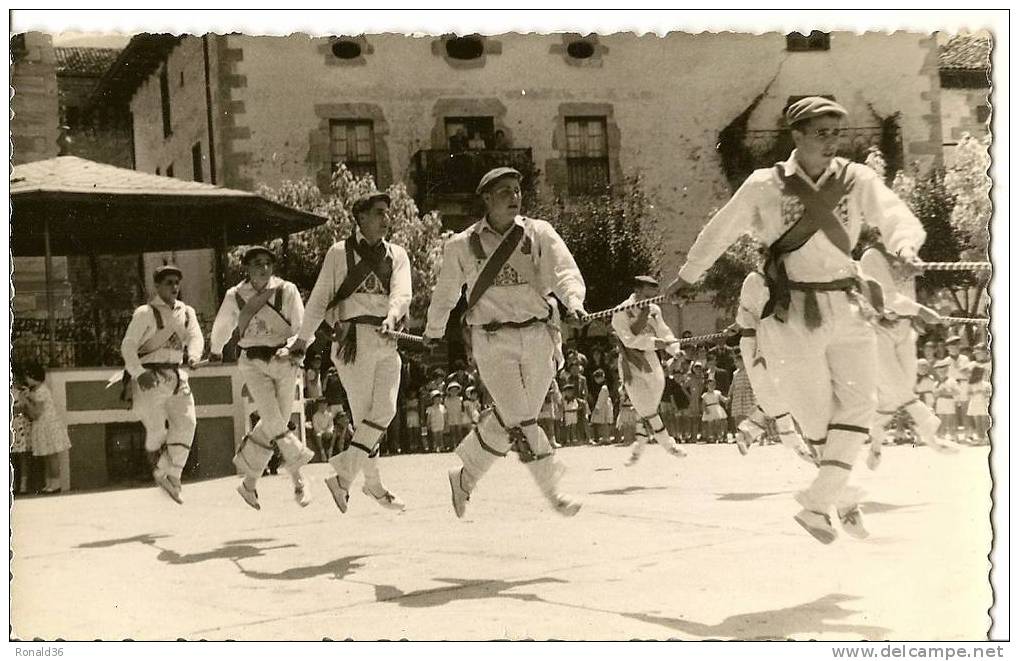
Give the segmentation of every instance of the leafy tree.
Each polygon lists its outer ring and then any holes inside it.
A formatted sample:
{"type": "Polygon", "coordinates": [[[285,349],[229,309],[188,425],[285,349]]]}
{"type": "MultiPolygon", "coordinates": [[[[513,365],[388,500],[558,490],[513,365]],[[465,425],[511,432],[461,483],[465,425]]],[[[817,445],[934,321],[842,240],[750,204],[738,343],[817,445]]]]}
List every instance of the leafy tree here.
{"type": "Polygon", "coordinates": [[[661,269],[662,241],[657,213],[640,177],[634,176],[629,178],[614,192],[572,201],[539,204],[529,215],[547,220],[557,229],[575,258],[587,285],[586,308],[592,311],[608,308],[619,303],[629,295],[633,276],[645,274],[657,276],[661,269]]]}
{"type": "Polygon", "coordinates": [[[960,239],[967,259],[984,260],[988,259],[989,228],[992,212],[990,194],[992,181],[987,173],[991,163],[989,152],[990,135],[979,140],[965,133],[955,150],[951,167],[947,170],[944,181],[945,188],[956,200],[950,219],[960,239]]]}
{"type": "Polygon", "coordinates": [[[721,257],[708,269],[698,284],[698,288],[710,291],[713,305],[726,313],[727,317],[734,317],[737,309],[743,281],[750,272],[761,268],[763,261],[762,251],[763,245],[749,234],[745,234],[725,251],[721,257]]]}
{"type": "MultiPolygon", "coordinates": [[[[356,199],[376,188],[370,176],[357,178],[342,164],[332,177],[329,190],[324,195],[311,180],[285,181],[278,188],[260,187],[258,193],[281,204],[326,216],[329,221],[319,226],[290,236],[286,242],[279,239],[270,242],[269,247],[282,256],[279,270],[281,275],[292,281],[306,294],[313,288],[326,252],[335,243],[346,239],[353,230],[355,222],[350,208],[356,199]]],[[[442,229],[438,214],[433,212],[420,216],[416,205],[403,183],[395,183],[387,189],[392,201],[390,208],[390,240],[406,249],[410,258],[414,296],[411,305],[411,316],[421,318],[425,313],[441,260],[442,246],[442,229]]],[[[229,253],[230,282],[240,279],[242,271],[240,259],[245,247],[236,247],[229,253]]]]}

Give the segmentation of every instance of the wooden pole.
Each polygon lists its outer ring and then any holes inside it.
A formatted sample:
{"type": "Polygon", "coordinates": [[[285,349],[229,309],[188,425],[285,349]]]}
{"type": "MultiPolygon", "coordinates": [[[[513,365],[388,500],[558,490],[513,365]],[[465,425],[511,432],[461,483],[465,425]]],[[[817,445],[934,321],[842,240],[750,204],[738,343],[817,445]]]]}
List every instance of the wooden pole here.
{"type": "Polygon", "coordinates": [[[55,355],[55,332],[56,328],[52,276],[52,259],[51,248],[50,227],[48,215],[44,215],[44,239],[45,261],[45,278],[46,300],[48,320],[48,362],[47,366],[52,366],[55,355]]]}

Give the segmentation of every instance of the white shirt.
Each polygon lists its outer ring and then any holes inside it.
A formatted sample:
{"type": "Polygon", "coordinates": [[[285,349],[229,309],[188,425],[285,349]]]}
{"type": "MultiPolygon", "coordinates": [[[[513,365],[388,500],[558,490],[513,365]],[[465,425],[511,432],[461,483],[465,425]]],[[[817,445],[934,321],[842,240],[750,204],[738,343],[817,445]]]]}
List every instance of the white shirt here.
{"type": "Polygon", "coordinates": [[[763,309],[770,297],[770,292],[765,277],[760,272],[752,271],[745,278],[742,284],[735,322],[743,329],[756,329],[760,322],[763,309]]]}
{"type": "MultiPolygon", "coordinates": [[[[587,289],[571,252],[553,227],[547,221],[517,216],[513,223],[524,227],[524,236],[492,284],[467,315],[467,324],[474,326],[495,322],[520,322],[548,316],[549,308],[545,297],[552,292],[571,310],[582,308],[587,289]]],[[[431,298],[425,335],[434,338],[443,337],[449,314],[460,299],[462,287],[466,284],[470,292],[485,265],[506,235],[498,233],[485,218],[473,226],[449,239],[445,245],[442,266],[431,298]],[[479,235],[486,258],[480,261],[470,247],[470,236],[475,233],[479,235]]]]}
{"type": "Polygon", "coordinates": [[[121,348],[126,370],[136,379],[146,372],[138,353],[141,346],[157,332],[157,323],[152,307],[158,308],[164,325],[171,323],[175,320],[184,329],[185,339],[172,336],[165,346],[149,353],[144,356],[145,363],[158,363],[179,364],[183,362],[185,346],[190,360],[197,360],[201,358],[204,348],[204,341],[195,310],[178,299],[172,309],[157,295],[147,304],[136,308],[123,338],[121,348]]]}
{"type": "Polygon", "coordinates": [[[872,248],[865,251],[860,260],[860,265],[863,273],[881,284],[885,301],[885,308],[901,315],[916,315],[922,306],[916,300],[915,277],[899,278],[893,272],[887,256],[880,250],[876,248],[872,248]]]}
{"type": "MultiPolygon", "coordinates": [[[[624,346],[634,349],[655,352],[655,339],[660,339],[670,343],[666,349],[671,355],[677,355],[680,350],[679,344],[668,325],[664,322],[660,307],[656,304],[651,304],[648,308],[648,321],[640,332],[635,334],[631,327],[641,313],[641,309],[635,309],[617,312],[612,316],[612,327],[624,346]]],[[[637,301],[636,295],[632,294],[622,304],[633,303],[637,301]]]]}
{"type": "MultiPolygon", "coordinates": [[[[783,193],[780,182],[771,168],[755,170],[727,203],[703,228],[688,253],[686,263],[678,274],[685,282],[693,283],[743,234],[749,232],[769,246],[802,216],[802,204],[796,196],[783,193]]],[[[887,188],[876,173],[866,166],[836,157],[815,184],[800,166],[794,150],[783,166],[785,176],[798,175],[817,191],[841,167],[852,168],[855,182],[839,212],[853,246],[857,241],[864,221],[879,228],[885,244],[892,253],[899,254],[905,249],[918,250],[927,236],[923,227],[903,201],[887,188]]],[[[818,231],[798,250],[786,255],[784,261],[790,280],[804,282],[827,282],[857,275],[856,266],[852,258],[833,244],[822,231],[818,231]]]]}
{"type": "MultiPolygon", "coordinates": [[[[241,347],[266,346],[281,346],[300,330],[304,314],[304,306],[297,285],[272,275],[265,287],[272,289],[282,289],[282,313],[289,322],[289,332],[285,337],[280,329],[285,325],[277,322],[279,315],[269,307],[274,301],[276,295],[271,295],[268,302],[253,316],[238,344],[241,347]]],[[[247,279],[228,290],[215,319],[210,338],[210,350],[212,354],[221,354],[238,323],[238,319],[241,311],[236,300],[238,294],[246,302],[259,293],[247,279]]]]}
{"type": "MultiPolygon", "coordinates": [[[[392,258],[393,266],[389,294],[356,291],[328,312],[327,307],[347,275],[347,260],[345,242],[335,243],[327,253],[315,285],[306,305],[304,319],[298,337],[306,342],[310,341],[323,320],[332,325],[339,321],[361,316],[392,317],[399,320],[407,315],[412,297],[411,271],[409,258],[404,248],[385,240],[386,253],[392,258]]],[[[355,233],[355,239],[360,242],[363,237],[358,229],[355,233]]],[[[355,263],[361,260],[355,255],[355,263]]],[[[368,280],[375,275],[370,274],[368,280]]]]}

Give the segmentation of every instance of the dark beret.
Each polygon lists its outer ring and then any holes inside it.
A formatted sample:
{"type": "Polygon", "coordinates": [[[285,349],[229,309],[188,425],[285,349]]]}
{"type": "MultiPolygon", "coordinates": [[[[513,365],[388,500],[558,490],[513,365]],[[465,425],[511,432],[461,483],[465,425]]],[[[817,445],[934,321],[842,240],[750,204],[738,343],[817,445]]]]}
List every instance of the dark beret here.
{"type": "Polygon", "coordinates": [[[170,275],[176,275],[179,279],[183,279],[183,273],[177,266],[168,264],[160,267],[155,270],[153,276],[153,281],[157,283],[161,282],[166,277],[170,275]]]}
{"type": "Polygon", "coordinates": [[[842,105],[824,97],[813,96],[801,99],[790,105],[785,112],[786,124],[791,127],[800,122],[829,114],[835,114],[845,118],[849,113],[842,105]]]}
{"type": "Polygon", "coordinates": [[[256,245],[249,248],[243,253],[242,260],[242,264],[247,265],[259,254],[264,254],[270,257],[275,264],[277,258],[274,252],[263,246],[256,245]]]}
{"type": "Polygon", "coordinates": [[[498,180],[510,176],[517,178],[518,180],[522,180],[523,177],[521,173],[515,169],[510,167],[500,167],[491,170],[484,175],[480,181],[476,189],[477,195],[482,193],[498,180]]]}
{"type": "Polygon", "coordinates": [[[351,210],[355,218],[367,210],[377,201],[381,200],[385,201],[387,205],[391,205],[391,198],[386,192],[376,191],[359,198],[353,203],[351,210]]]}

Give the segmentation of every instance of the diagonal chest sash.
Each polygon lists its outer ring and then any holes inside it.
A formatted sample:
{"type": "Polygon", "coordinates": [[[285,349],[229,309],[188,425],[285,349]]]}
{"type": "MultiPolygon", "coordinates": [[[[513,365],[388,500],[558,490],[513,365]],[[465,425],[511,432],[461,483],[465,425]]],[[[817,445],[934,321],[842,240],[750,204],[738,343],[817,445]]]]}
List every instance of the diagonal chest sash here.
{"type": "Polygon", "coordinates": [[[274,313],[270,318],[273,331],[280,334],[289,335],[291,323],[282,312],[282,297],[283,292],[281,288],[267,288],[253,295],[246,303],[239,293],[235,291],[235,299],[240,310],[237,327],[239,337],[243,337],[251,321],[260,310],[267,307],[274,313]]]}
{"type": "MultiPolygon", "coordinates": [[[[495,281],[498,274],[520,243],[524,235],[524,230],[522,226],[514,223],[514,226],[504,238],[485,264],[468,295],[467,310],[471,310],[495,281]]],[[[480,256],[485,255],[481,246],[480,236],[475,231],[470,238],[472,250],[477,254],[480,249],[480,256]]]]}
{"type": "Polygon", "coordinates": [[[775,166],[773,174],[782,185],[783,193],[795,196],[803,206],[802,217],[769,247],[764,269],[770,296],[762,311],[762,319],[774,314],[779,321],[785,321],[790,303],[790,288],[784,260],[785,255],[800,249],[818,232],[823,232],[830,242],[846,255],[850,255],[852,247],[851,237],[836,214],[837,208],[853,188],[854,181],[848,167],[844,167],[838,172],[831,175],[820,189],[816,190],[795,173],[789,176],[784,174],[784,166],[780,163],[775,166]]]}
{"type": "Polygon", "coordinates": [[[138,352],[140,358],[164,348],[177,348],[168,345],[174,335],[181,344],[186,343],[188,322],[186,317],[185,323],[181,324],[174,315],[170,314],[168,319],[164,319],[159,309],[150,305],[156,322],[156,331],[140,345],[138,352]]]}
{"type": "Polygon", "coordinates": [[[350,236],[345,243],[345,249],[347,261],[347,273],[328,306],[329,310],[334,307],[354,293],[357,289],[372,273],[376,275],[388,295],[391,290],[391,281],[393,270],[392,258],[387,254],[377,255],[363,252],[354,236],[350,236]],[[355,255],[359,258],[356,262],[355,255]]]}

